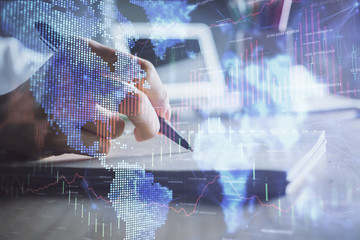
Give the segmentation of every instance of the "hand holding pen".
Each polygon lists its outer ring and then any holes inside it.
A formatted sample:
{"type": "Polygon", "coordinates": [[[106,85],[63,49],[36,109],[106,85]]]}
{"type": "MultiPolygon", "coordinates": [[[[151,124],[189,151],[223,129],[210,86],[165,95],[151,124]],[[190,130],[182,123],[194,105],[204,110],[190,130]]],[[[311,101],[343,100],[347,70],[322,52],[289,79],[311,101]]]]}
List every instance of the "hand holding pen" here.
{"type": "MultiPolygon", "coordinates": [[[[10,144],[11,137],[7,138],[10,146],[22,146],[17,149],[11,149],[11,153],[17,152],[21,153],[27,152],[26,156],[20,156],[19,159],[33,159],[66,153],[85,153],[76,149],[69,147],[69,138],[66,134],[70,131],[60,124],[49,124],[48,119],[56,115],[61,119],[73,116],[72,110],[87,114],[97,110],[112,127],[112,132],[107,132],[105,127],[100,129],[95,120],[74,126],[75,131],[79,131],[81,140],[84,146],[90,146],[96,142],[100,142],[99,152],[105,153],[109,152],[110,140],[119,137],[124,129],[124,122],[115,111],[111,113],[103,108],[96,107],[93,101],[91,91],[82,91],[83,95],[79,96],[75,90],[79,88],[79,80],[75,76],[80,72],[77,65],[70,66],[71,59],[76,59],[81,54],[78,49],[68,49],[67,61],[54,61],[59,53],[58,49],[64,39],[56,35],[48,25],[38,22],[36,27],[43,41],[56,52],[35,75],[39,75],[44,83],[55,77],[61,84],[55,89],[51,89],[51,84],[48,89],[42,90],[56,93],[58,98],[54,100],[52,106],[55,110],[51,114],[43,107],[47,104],[35,100],[37,96],[30,89],[30,80],[4,97],[4,100],[12,101],[12,96],[16,97],[20,94],[23,98],[17,99],[16,104],[26,107],[17,113],[26,119],[33,119],[32,123],[27,125],[29,131],[36,127],[37,134],[23,139],[29,142],[29,149],[19,144],[10,144]],[[85,101],[79,106],[74,105],[73,99],[85,98],[85,101]],[[46,73],[41,70],[47,65],[46,73]],[[70,109],[66,104],[75,106],[70,109]],[[31,105],[34,107],[26,108],[31,105]]],[[[165,90],[154,67],[148,61],[138,58],[138,62],[147,75],[146,79],[151,88],[139,89],[126,97],[120,105],[120,113],[127,114],[135,126],[134,135],[139,142],[156,136],[159,130],[177,143],[190,150],[190,145],[174,130],[166,119],[170,119],[170,107],[165,90]],[[135,104],[142,108],[128,108],[129,102],[134,103],[135,98],[135,104]],[[147,109],[147,111],[138,111],[141,109],[147,109]]],[[[93,41],[75,38],[80,43],[87,46],[86,50],[102,58],[111,72],[116,60],[116,51],[93,41]]],[[[14,131],[10,136],[17,136],[14,131]]],[[[12,109],[12,114],[17,114],[12,109]]],[[[21,128],[22,132],[27,130],[21,128]]]]}

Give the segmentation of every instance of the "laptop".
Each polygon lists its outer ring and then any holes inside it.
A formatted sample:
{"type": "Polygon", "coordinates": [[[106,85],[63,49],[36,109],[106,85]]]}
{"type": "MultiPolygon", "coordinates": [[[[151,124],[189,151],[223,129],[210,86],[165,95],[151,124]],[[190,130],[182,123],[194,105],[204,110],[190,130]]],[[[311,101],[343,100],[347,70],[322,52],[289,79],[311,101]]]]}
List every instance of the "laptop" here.
{"type": "Polygon", "coordinates": [[[156,25],[156,29],[161,29],[161,31],[154,31],[153,27],[147,23],[133,23],[132,27],[134,31],[132,35],[124,35],[124,24],[115,25],[112,29],[112,33],[114,37],[114,44],[115,48],[151,61],[154,65],[164,85],[167,90],[170,103],[177,103],[192,100],[193,106],[197,109],[201,108],[201,104],[224,94],[226,88],[224,74],[221,67],[217,51],[211,31],[207,25],[198,23],[183,24],[177,23],[173,25],[166,24],[162,25],[156,25]],[[135,46],[124,45],[129,40],[136,39],[135,46]],[[160,49],[160,55],[153,50],[160,47],[164,48],[164,44],[166,49],[160,49]],[[176,44],[165,44],[173,41],[176,44]]]}

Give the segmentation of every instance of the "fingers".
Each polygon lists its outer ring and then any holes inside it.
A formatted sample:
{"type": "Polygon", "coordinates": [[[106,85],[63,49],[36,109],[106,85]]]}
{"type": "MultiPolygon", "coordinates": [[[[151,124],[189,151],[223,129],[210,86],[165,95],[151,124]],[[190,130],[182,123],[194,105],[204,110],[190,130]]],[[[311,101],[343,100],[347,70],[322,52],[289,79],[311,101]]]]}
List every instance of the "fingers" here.
{"type": "Polygon", "coordinates": [[[120,116],[120,114],[116,113],[112,113],[103,108],[96,106],[96,110],[98,115],[102,116],[102,118],[107,120],[95,120],[95,122],[89,122],[82,126],[82,139],[85,146],[92,146],[95,140],[99,142],[99,147],[97,152],[107,154],[109,150],[110,146],[110,141],[121,136],[124,130],[125,124],[124,120],[120,116]]]}
{"type": "Polygon", "coordinates": [[[102,153],[107,154],[110,148],[110,141],[121,136],[124,130],[125,124],[124,120],[120,116],[120,114],[111,112],[103,108],[98,105],[96,105],[95,109],[97,113],[95,114],[101,117],[102,120],[95,120],[95,122],[89,122],[82,126],[81,135],[83,142],[85,146],[93,146],[94,142],[97,141],[99,142],[99,147],[97,151],[98,153],[102,153]]]}
{"type": "Polygon", "coordinates": [[[144,92],[148,97],[158,116],[164,117],[165,119],[170,120],[171,116],[171,110],[166,90],[162,83],[158,74],[155,68],[152,63],[144,59],[138,58],[139,63],[141,67],[146,73],[146,80],[150,86],[150,88],[144,88],[143,86],[145,82],[144,80],[139,82],[137,86],[140,90],[144,92]]]}
{"type": "Polygon", "coordinates": [[[99,147],[97,151],[98,153],[102,153],[106,154],[109,152],[111,141],[111,139],[107,139],[103,137],[97,135],[91,132],[85,131],[87,130],[82,130],[82,134],[81,132],[83,142],[85,146],[90,147],[88,146],[93,146],[95,141],[98,141],[99,143],[99,147]]]}
{"type": "Polygon", "coordinates": [[[118,115],[120,114],[113,114],[105,123],[101,122],[103,121],[89,122],[82,127],[82,129],[86,131],[101,137],[105,138],[109,137],[110,139],[114,139],[120,137],[122,134],[124,130],[125,124],[124,120],[118,115]],[[111,131],[107,130],[108,129],[104,126],[111,126],[111,131]]]}
{"type": "MultiPolygon", "coordinates": [[[[119,107],[121,113],[127,115],[130,120],[131,120],[135,127],[134,131],[135,139],[138,141],[142,141],[147,140],[157,135],[160,127],[158,117],[147,96],[142,92],[133,90],[136,91],[132,94],[129,94],[122,102],[119,107]]],[[[124,120],[120,119],[119,114],[113,114],[106,122],[100,121],[96,121],[96,123],[90,122],[86,124],[82,127],[83,131],[93,135],[98,138],[100,142],[109,141],[116,138],[121,136],[124,130],[125,124],[124,120]],[[107,126],[111,126],[111,132],[107,131],[107,126]]],[[[106,116],[106,113],[102,113],[102,115],[106,116]]],[[[83,135],[87,137],[87,134],[83,135]]],[[[93,137],[89,138],[93,140],[93,137]]],[[[101,149],[104,150],[104,147],[101,149]]]]}
{"type": "MultiPolygon", "coordinates": [[[[133,91],[133,95],[128,95],[122,102],[120,106],[120,113],[126,114],[133,123],[135,125],[134,134],[137,141],[143,141],[156,136],[159,130],[159,121],[157,116],[161,116],[170,121],[171,114],[171,110],[168,98],[167,93],[154,66],[148,61],[134,56],[130,56],[137,59],[141,67],[146,73],[146,79],[131,79],[131,81],[137,81],[136,88],[130,85],[133,91]],[[150,88],[145,87],[145,83],[150,84],[150,88]]],[[[115,71],[115,64],[119,55],[117,51],[91,40],[88,41],[89,46],[93,52],[109,63],[110,71],[115,71]]]]}
{"type": "Polygon", "coordinates": [[[92,40],[88,40],[88,44],[91,49],[91,51],[95,53],[96,55],[100,56],[103,60],[107,62],[111,72],[115,72],[115,64],[117,60],[116,50],[101,44],[97,42],[92,40]]]}
{"type": "MultiPolygon", "coordinates": [[[[158,74],[155,68],[152,63],[146,60],[133,56],[130,57],[136,58],[141,67],[146,73],[146,79],[136,79],[137,83],[136,87],[147,95],[150,101],[158,116],[164,117],[165,119],[170,120],[171,116],[171,110],[166,90],[162,83],[158,74]],[[144,87],[145,81],[151,86],[149,88],[144,87]]],[[[99,56],[105,61],[109,63],[110,70],[115,72],[115,64],[117,60],[117,51],[113,49],[91,40],[89,40],[88,43],[92,51],[99,56]]]]}
{"type": "Polygon", "coordinates": [[[124,99],[120,105],[120,111],[122,114],[126,114],[135,126],[134,133],[136,141],[142,141],[147,140],[157,135],[160,127],[159,121],[157,115],[148,98],[143,92],[139,91],[129,95],[124,99]]]}
{"type": "MultiPolygon", "coordinates": [[[[42,149],[44,156],[58,155],[66,153],[73,153],[80,154],[88,156],[88,153],[81,152],[74,149],[68,146],[67,141],[67,136],[60,131],[52,131],[54,132],[49,132],[44,143],[43,149],[42,149]]],[[[95,141],[99,142],[99,146],[96,152],[107,154],[110,148],[111,139],[107,139],[107,138],[92,132],[82,129],[81,132],[81,139],[84,145],[88,147],[93,146],[95,141]]]]}

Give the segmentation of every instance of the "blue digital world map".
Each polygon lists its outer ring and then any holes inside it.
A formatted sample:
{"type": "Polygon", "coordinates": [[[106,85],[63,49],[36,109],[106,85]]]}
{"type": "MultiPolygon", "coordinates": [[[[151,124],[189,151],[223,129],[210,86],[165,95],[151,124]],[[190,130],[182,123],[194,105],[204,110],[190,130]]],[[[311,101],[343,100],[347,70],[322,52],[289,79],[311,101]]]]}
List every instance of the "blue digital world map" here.
{"type": "MultiPolygon", "coordinates": [[[[43,53],[45,62],[47,55],[52,54],[52,50],[40,40],[39,35],[34,26],[39,22],[44,22],[64,37],[65,41],[55,53],[31,78],[31,90],[36,100],[44,109],[52,126],[58,126],[61,132],[67,136],[67,145],[77,151],[99,159],[104,167],[113,169],[115,176],[108,196],[119,218],[126,222],[126,239],[155,239],[155,230],[165,223],[168,211],[167,207],[172,199],[172,191],[158,183],[154,183],[154,176],[135,164],[120,163],[116,166],[107,166],[105,153],[99,153],[99,141],[94,141],[92,146],[86,146],[81,138],[81,127],[88,122],[101,122],[106,125],[106,130],[111,133],[112,127],[108,120],[110,116],[104,114],[104,109],[111,112],[118,112],[120,104],[127,94],[133,90],[136,83],[133,79],[144,79],[146,75],[135,58],[119,53],[115,65],[115,71],[110,71],[108,64],[92,52],[86,41],[79,38],[92,38],[100,36],[107,41],[113,39],[110,33],[113,21],[128,26],[131,30],[131,24],[120,12],[112,1],[83,0],[71,1],[14,1],[1,3],[1,24],[6,33],[16,38],[26,47],[43,53]]],[[[133,1],[133,3],[144,8],[150,24],[190,22],[189,13],[195,7],[189,7],[185,1],[133,1]],[[159,7],[168,11],[158,11],[159,7]]],[[[178,43],[173,41],[167,42],[163,36],[159,41],[156,48],[156,53],[160,58],[165,53],[165,49],[178,43]]]]}

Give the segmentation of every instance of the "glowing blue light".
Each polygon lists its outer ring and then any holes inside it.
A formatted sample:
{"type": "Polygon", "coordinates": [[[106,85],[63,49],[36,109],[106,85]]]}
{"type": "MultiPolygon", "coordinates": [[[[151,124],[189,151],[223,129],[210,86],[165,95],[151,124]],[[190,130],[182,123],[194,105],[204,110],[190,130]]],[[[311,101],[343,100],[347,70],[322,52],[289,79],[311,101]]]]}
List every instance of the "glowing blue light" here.
{"type": "Polygon", "coordinates": [[[163,59],[166,52],[166,49],[171,47],[176,44],[184,42],[184,40],[180,38],[176,39],[167,39],[166,32],[162,27],[155,27],[158,25],[169,24],[173,24],[175,28],[177,23],[186,23],[190,22],[190,14],[196,7],[196,5],[188,5],[187,1],[179,0],[171,1],[167,1],[159,0],[161,1],[145,0],[131,0],[130,2],[136,5],[143,7],[147,16],[152,27],[152,33],[151,37],[154,47],[155,54],[161,59],[163,59]]]}
{"type": "Polygon", "coordinates": [[[109,196],[110,200],[118,215],[122,219],[126,222],[126,240],[145,239],[155,239],[155,230],[165,223],[169,209],[168,206],[172,198],[172,191],[162,186],[158,183],[154,183],[154,176],[150,173],[146,173],[142,168],[137,165],[132,165],[122,162],[116,167],[115,176],[111,185],[109,196]]]}
{"type": "Polygon", "coordinates": [[[222,206],[224,215],[224,219],[227,226],[227,230],[229,234],[236,232],[241,226],[245,226],[244,222],[243,213],[243,206],[247,200],[241,199],[246,197],[247,188],[246,187],[246,182],[250,173],[250,171],[248,175],[238,175],[229,171],[221,171],[220,173],[222,177],[220,182],[222,186],[223,190],[223,198],[221,206],[222,206]],[[236,182],[239,184],[231,184],[231,182],[236,182]]]}

